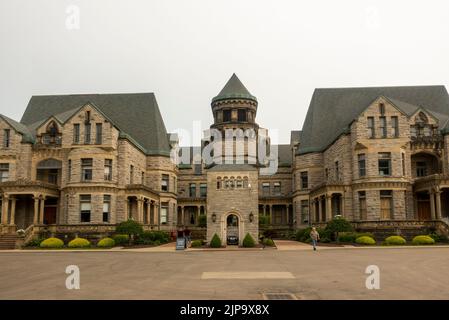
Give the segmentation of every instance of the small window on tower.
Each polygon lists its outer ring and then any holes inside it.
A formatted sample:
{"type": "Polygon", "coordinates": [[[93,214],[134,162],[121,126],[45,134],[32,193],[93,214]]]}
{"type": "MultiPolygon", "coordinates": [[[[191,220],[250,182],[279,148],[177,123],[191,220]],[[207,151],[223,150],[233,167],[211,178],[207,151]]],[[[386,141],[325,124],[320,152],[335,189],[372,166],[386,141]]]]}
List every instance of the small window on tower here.
{"type": "Polygon", "coordinates": [[[246,122],[247,120],[247,115],[246,110],[242,109],[239,109],[238,112],[238,121],[241,122],[246,122]]]}
{"type": "Polygon", "coordinates": [[[223,122],[230,122],[231,120],[231,110],[223,110],[223,122]]]}

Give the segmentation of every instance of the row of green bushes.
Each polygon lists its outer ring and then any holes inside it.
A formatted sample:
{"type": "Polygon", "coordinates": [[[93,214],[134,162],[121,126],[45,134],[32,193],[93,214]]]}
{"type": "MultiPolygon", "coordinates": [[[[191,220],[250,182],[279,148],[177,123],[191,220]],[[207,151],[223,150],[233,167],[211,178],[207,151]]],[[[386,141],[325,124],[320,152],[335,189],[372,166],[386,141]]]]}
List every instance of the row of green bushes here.
{"type": "MultiPolygon", "coordinates": [[[[58,238],[52,237],[47,239],[35,240],[39,242],[39,247],[44,248],[64,248],[64,242],[58,238]]],[[[67,248],[89,248],[93,246],[90,241],[84,238],[75,238],[68,243],[67,248]]],[[[106,237],[102,239],[98,242],[96,246],[100,248],[109,248],[115,246],[115,241],[111,238],[106,237]]]]}
{"type": "MultiPolygon", "coordinates": [[[[256,242],[253,238],[248,232],[242,242],[243,247],[249,248],[254,247],[256,246],[256,242]]],[[[221,246],[221,241],[220,237],[216,234],[215,233],[211,240],[210,245],[211,248],[220,248],[221,246]]],[[[274,246],[274,241],[270,238],[264,238],[262,242],[265,246],[274,246]]],[[[192,242],[192,247],[199,246],[203,245],[201,244],[203,243],[195,243],[195,241],[192,242]]]]}

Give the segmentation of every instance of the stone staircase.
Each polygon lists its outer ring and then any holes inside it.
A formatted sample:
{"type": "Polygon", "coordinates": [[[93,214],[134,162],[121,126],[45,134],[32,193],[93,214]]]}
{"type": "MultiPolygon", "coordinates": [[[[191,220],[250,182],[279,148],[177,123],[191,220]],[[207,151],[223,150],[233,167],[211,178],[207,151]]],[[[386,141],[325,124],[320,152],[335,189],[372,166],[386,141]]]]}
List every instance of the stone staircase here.
{"type": "Polygon", "coordinates": [[[1,234],[0,237],[0,250],[15,249],[16,247],[16,243],[19,238],[19,236],[15,234],[1,234]]]}

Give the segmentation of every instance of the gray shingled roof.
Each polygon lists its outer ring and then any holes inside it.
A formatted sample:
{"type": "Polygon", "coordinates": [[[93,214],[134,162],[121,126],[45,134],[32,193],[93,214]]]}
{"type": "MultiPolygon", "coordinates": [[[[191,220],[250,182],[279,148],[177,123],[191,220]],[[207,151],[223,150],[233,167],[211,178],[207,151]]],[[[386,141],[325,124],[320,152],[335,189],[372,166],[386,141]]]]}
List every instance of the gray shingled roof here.
{"type": "Polygon", "coordinates": [[[22,140],[22,142],[34,143],[34,138],[30,130],[24,125],[4,115],[0,115],[0,117],[5,121],[16,131],[21,134],[22,134],[23,139],[22,140]]]}
{"type": "Polygon", "coordinates": [[[55,116],[59,121],[65,121],[73,115],[76,111],[87,103],[91,103],[120,129],[120,136],[128,138],[139,145],[147,155],[163,155],[167,156],[171,153],[166,129],[155,97],[153,93],[133,93],[131,94],[91,94],[69,95],[34,96],[32,97],[22,118],[21,123],[30,127],[43,122],[51,116],[55,116]]]}
{"type": "Polygon", "coordinates": [[[408,113],[416,107],[421,107],[433,113],[438,113],[444,115],[449,115],[449,96],[444,86],[410,86],[406,87],[378,87],[356,88],[341,88],[315,89],[310,104],[302,130],[301,137],[301,142],[297,153],[302,154],[312,152],[320,152],[324,150],[341,134],[348,131],[350,124],[376,99],[381,96],[387,97],[395,104],[399,102],[398,108],[404,108],[403,112],[408,113]]]}
{"type": "Polygon", "coordinates": [[[208,171],[215,172],[219,172],[238,171],[255,171],[258,169],[254,166],[249,164],[219,164],[221,165],[216,165],[210,168],[208,171]]]}
{"type": "Polygon", "coordinates": [[[234,73],[220,92],[217,96],[212,99],[212,103],[213,102],[220,100],[233,99],[231,98],[247,99],[257,101],[256,97],[252,95],[246,88],[240,80],[235,73],[234,73]]]}

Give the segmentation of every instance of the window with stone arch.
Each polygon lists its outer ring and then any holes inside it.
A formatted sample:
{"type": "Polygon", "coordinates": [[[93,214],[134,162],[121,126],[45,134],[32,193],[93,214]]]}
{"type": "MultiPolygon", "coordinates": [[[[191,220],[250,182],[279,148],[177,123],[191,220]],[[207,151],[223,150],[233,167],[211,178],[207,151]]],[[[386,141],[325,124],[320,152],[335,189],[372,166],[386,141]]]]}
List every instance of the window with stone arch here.
{"type": "Polygon", "coordinates": [[[238,175],[236,182],[236,188],[243,188],[243,181],[241,177],[239,176],[238,175]]]}
{"type": "Polygon", "coordinates": [[[243,188],[248,188],[249,184],[248,181],[248,177],[244,176],[246,177],[243,177],[243,188]]]}
{"type": "Polygon", "coordinates": [[[52,144],[61,144],[61,139],[58,126],[54,120],[51,120],[46,127],[45,133],[42,136],[42,143],[47,145],[52,144]]]}
{"type": "Polygon", "coordinates": [[[234,188],[235,186],[235,177],[231,176],[230,181],[230,188],[234,188]]]}
{"type": "Polygon", "coordinates": [[[224,187],[226,189],[230,188],[229,187],[230,181],[228,177],[226,175],[223,179],[224,187]]]}
{"type": "Polygon", "coordinates": [[[217,189],[221,189],[222,187],[222,178],[221,177],[217,177],[217,189]]]}

